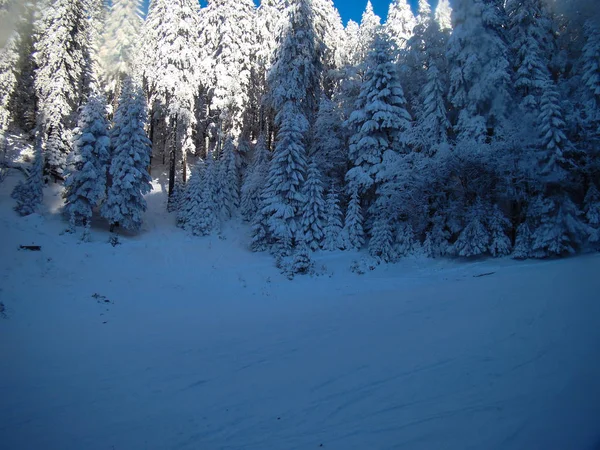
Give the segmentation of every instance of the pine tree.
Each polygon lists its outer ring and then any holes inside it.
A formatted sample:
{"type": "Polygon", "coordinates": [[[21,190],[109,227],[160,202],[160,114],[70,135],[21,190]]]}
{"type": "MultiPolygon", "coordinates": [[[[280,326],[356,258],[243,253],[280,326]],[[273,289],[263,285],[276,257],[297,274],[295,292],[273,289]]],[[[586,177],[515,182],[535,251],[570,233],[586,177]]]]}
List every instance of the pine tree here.
{"type": "Polygon", "coordinates": [[[364,220],[360,201],[360,197],[357,186],[350,185],[350,199],[345,219],[345,223],[343,233],[344,247],[359,249],[364,245],[364,220]]]}
{"type": "Polygon", "coordinates": [[[142,0],[112,0],[106,18],[104,31],[101,36],[100,62],[102,67],[102,82],[106,89],[109,100],[118,98],[120,94],[120,86],[124,78],[133,74],[136,52],[139,46],[138,42],[143,23],[142,14],[142,0]]]}
{"type": "Polygon", "coordinates": [[[595,184],[591,183],[590,187],[589,187],[584,200],[584,211],[587,223],[590,227],[590,242],[600,242],[600,192],[595,184]]]}
{"type": "Polygon", "coordinates": [[[41,204],[43,199],[43,178],[44,156],[42,146],[42,137],[40,132],[37,133],[34,149],[35,155],[32,167],[30,169],[27,178],[24,182],[19,182],[13,191],[11,195],[17,202],[14,210],[22,216],[26,216],[35,213],[41,204]]]}
{"type": "Polygon", "coordinates": [[[370,55],[368,68],[355,109],[347,122],[347,126],[353,133],[350,139],[349,156],[351,167],[346,176],[348,183],[359,188],[360,195],[364,195],[374,190],[376,174],[385,152],[392,149],[401,152],[406,151],[411,127],[411,118],[406,108],[406,102],[391,55],[390,45],[386,37],[382,35],[377,37],[375,47],[370,55]]]}
{"type": "Polygon", "coordinates": [[[390,4],[385,27],[386,34],[392,39],[397,49],[403,49],[406,47],[409,40],[413,35],[414,29],[416,25],[416,19],[407,0],[393,0],[390,4]]]}
{"type": "Polygon", "coordinates": [[[113,127],[111,131],[112,158],[109,171],[112,182],[108,189],[107,198],[101,209],[102,215],[111,223],[111,228],[117,225],[131,231],[138,231],[142,224],[142,216],[146,209],[146,202],[143,196],[151,190],[151,180],[147,170],[150,163],[151,145],[145,131],[146,109],[146,103],[140,87],[130,79],[125,79],[119,105],[115,114],[113,127]]]}
{"type": "Polygon", "coordinates": [[[503,36],[505,23],[501,9],[496,1],[474,0],[458,0],[453,11],[454,29],[448,44],[448,59],[450,63],[450,82],[449,99],[458,114],[454,127],[459,139],[471,139],[481,143],[486,139],[486,135],[494,134],[495,128],[501,127],[505,120],[510,99],[509,89],[510,79],[508,49],[503,36]]]}
{"type": "Polygon", "coordinates": [[[378,30],[381,25],[381,18],[375,14],[370,0],[368,0],[366,8],[362,16],[359,31],[359,40],[358,42],[359,46],[356,57],[354,59],[356,64],[364,63],[373,45],[378,30]]]}
{"type": "Polygon", "coordinates": [[[439,0],[434,13],[434,18],[437,23],[442,30],[450,30],[453,28],[452,23],[452,9],[449,0],[439,0]]]}
{"type": "Polygon", "coordinates": [[[337,183],[341,182],[345,175],[345,164],[347,160],[347,155],[344,142],[345,134],[343,123],[342,114],[339,107],[332,101],[322,97],[319,109],[313,129],[313,141],[311,150],[311,154],[323,176],[324,183],[328,183],[333,180],[337,183]]]}
{"type": "MultiPolygon", "coordinates": [[[[209,0],[207,8],[203,12],[200,27],[202,31],[201,46],[203,65],[209,69],[208,90],[213,93],[210,102],[211,107],[219,118],[220,137],[225,141],[227,135],[231,134],[236,139],[240,136],[248,119],[247,115],[250,104],[249,94],[254,56],[256,49],[254,29],[255,6],[252,0],[209,0]]],[[[264,59],[263,64],[269,64],[264,59]]]]}
{"type": "Polygon", "coordinates": [[[16,46],[16,36],[14,35],[9,38],[7,43],[4,47],[0,48],[0,154],[4,155],[6,144],[6,133],[12,119],[9,108],[9,102],[17,84],[17,79],[13,69],[18,57],[16,46]]]}
{"type": "Polygon", "coordinates": [[[325,207],[325,202],[323,196],[323,188],[319,168],[313,160],[308,166],[307,179],[303,188],[303,194],[305,201],[302,208],[302,214],[301,225],[305,244],[313,251],[319,250],[324,237],[325,207]]]}
{"type": "Polygon", "coordinates": [[[314,265],[313,261],[311,259],[309,246],[304,239],[299,239],[298,245],[294,253],[294,257],[292,262],[291,269],[292,274],[309,274],[311,271],[314,265]]]}
{"type": "Polygon", "coordinates": [[[508,0],[506,8],[509,20],[508,27],[508,33],[514,58],[513,66],[515,71],[516,77],[514,85],[520,96],[520,103],[524,112],[531,113],[538,109],[541,95],[545,85],[550,76],[548,67],[552,42],[552,26],[550,18],[545,6],[541,0],[508,0]]]}
{"type": "Polygon", "coordinates": [[[552,173],[561,178],[566,175],[564,171],[566,162],[565,151],[569,150],[570,145],[564,132],[565,123],[563,119],[562,109],[560,103],[560,97],[553,82],[548,80],[544,85],[543,92],[540,103],[540,108],[537,122],[540,135],[540,147],[543,149],[540,155],[543,173],[548,174],[552,173]]]}
{"type": "Polygon", "coordinates": [[[73,151],[69,156],[66,176],[64,197],[66,202],[65,211],[69,218],[72,231],[76,230],[74,226],[82,224],[85,228],[83,240],[89,240],[89,231],[93,210],[104,199],[106,192],[107,173],[110,155],[109,125],[106,116],[106,106],[104,98],[98,95],[92,95],[80,113],[78,125],[74,132],[73,151]]]}
{"type": "Polygon", "coordinates": [[[267,179],[269,167],[269,153],[266,144],[265,135],[261,135],[256,144],[254,152],[254,157],[252,163],[248,169],[241,190],[241,213],[245,220],[251,221],[259,209],[261,202],[261,194],[267,179]]]}
{"type": "Polygon", "coordinates": [[[422,111],[419,115],[415,132],[417,145],[421,145],[425,152],[431,155],[437,145],[447,143],[448,141],[448,133],[451,127],[447,114],[446,101],[445,103],[446,92],[441,73],[435,64],[428,66],[426,82],[421,94],[422,102],[422,111]]]}
{"type": "MultiPolygon", "coordinates": [[[[26,133],[33,135],[36,124],[36,92],[34,82],[36,69],[35,58],[31,56],[34,54],[34,44],[37,40],[39,36],[34,27],[35,19],[38,13],[38,0],[34,0],[23,3],[22,7],[23,11],[17,24],[16,33],[17,38],[15,43],[18,54],[18,59],[15,63],[14,67],[14,71],[16,78],[16,84],[10,98],[9,108],[11,113],[13,122],[22,130],[26,133]]],[[[8,89],[3,92],[9,92],[8,89]]]]}
{"type": "Polygon", "coordinates": [[[585,25],[584,32],[587,39],[582,51],[582,81],[588,92],[594,99],[596,108],[600,109],[600,27],[590,19],[585,25]]]}
{"type": "Polygon", "coordinates": [[[219,176],[218,181],[219,185],[218,194],[218,202],[220,206],[220,215],[225,219],[232,218],[239,206],[240,198],[239,173],[236,160],[235,145],[231,135],[225,142],[222,154],[219,163],[219,176]]]}
{"type": "Polygon", "coordinates": [[[397,256],[394,249],[394,239],[392,227],[389,217],[382,209],[378,209],[378,213],[376,214],[371,232],[371,238],[369,242],[369,252],[371,256],[378,258],[385,262],[390,262],[396,259],[397,256]]]}
{"type": "Polygon", "coordinates": [[[212,154],[209,153],[204,161],[200,160],[193,170],[191,178],[186,187],[185,200],[181,205],[178,215],[178,224],[182,228],[196,236],[206,236],[211,234],[214,230],[218,228],[218,210],[216,186],[216,166],[214,162],[212,154]]]}
{"type": "Polygon", "coordinates": [[[527,212],[528,220],[535,225],[531,237],[531,256],[538,258],[544,258],[550,256],[562,256],[576,253],[582,248],[590,234],[590,230],[581,219],[582,214],[567,194],[562,195],[546,196],[541,195],[533,199],[527,212]]]}
{"type": "Polygon", "coordinates": [[[277,243],[279,253],[288,254],[301,232],[300,220],[302,207],[304,200],[301,190],[305,179],[307,162],[306,137],[309,127],[308,118],[316,113],[316,96],[319,90],[319,68],[313,24],[313,14],[309,0],[296,0],[292,3],[290,24],[278,53],[275,64],[269,76],[271,105],[278,112],[274,122],[278,128],[276,143],[264,197],[265,203],[264,211],[269,217],[268,223],[270,231],[277,243]]]}
{"type": "Polygon", "coordinates": [[[470,207],[465,218],[466,225],[453,246],[452,251],[458,256],[465,257],[469,257],[481,255],[487,253],[491,242],[491,236],[484,224],[485,218],[485,209],[480,200],[477,200],[475,204],[470,207]]]}
{"type": "Polygon", "coordinates": [[[335,188],[335,185],[332,183],[326,198],[325,210],[326,222],[323,232],[324,236],[323,246],[324,250],[333,251],[340,249],[343,245],[342,238],[343,223],[343,218],[338,195],[335,188]]]}
{"type": "Polygon", "coordinates": [[[432,18],[432,11],[431,6],[428,0],[418,0],[418,9],[417,24],[427,27],[432,18]]]}
{"type": "Polygon", "coordinates": [[[192,133],[196,118],[194,111],[198,89],[201,77],[199,60],[200,48],[198,32],[199,26],[199,3],[195,0],[151,0],[147,17],[142,30],[143,45],[140,51],[141,70],[148,93],[152,120],[163,120],[167,126],[165,151],[169,156],[169,195],[171,201],[179,171],[177,167],[181,164],[181,175],[185,183],[187,174],[187,154],[194,150],[192,133]]]}
{"type": "Polygon", "coordinates": [[[45,143],[45,160],[47,173],[62,176],[66,163],[66,158],[71,148],[71,130],[75,124],[77,108],[81,103],[88,86],[84,83],[92,77],[87,71],[91,68],[89,23],[86,16],[86,2],[82,0],[54,0],[52,6],[44,9],[39,40],[35,45],[35,57],[37,68],[35,82],[40,122],[45,143]]]}

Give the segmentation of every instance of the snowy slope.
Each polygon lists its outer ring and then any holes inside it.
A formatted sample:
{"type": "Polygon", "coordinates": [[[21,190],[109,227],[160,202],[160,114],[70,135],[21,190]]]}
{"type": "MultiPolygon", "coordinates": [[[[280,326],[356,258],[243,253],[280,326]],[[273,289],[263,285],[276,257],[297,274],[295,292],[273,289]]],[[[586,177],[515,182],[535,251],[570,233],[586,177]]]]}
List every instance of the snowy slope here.
{"type": "Polygon", "coordinates": [[[92,230],[92,243],[80,244],[77,236],[60,233],[67,227],[59,213],[59,191],[47,188],[44,214],[19,219],[13,212],[9,192],[17,177],[13,172],[0,187],[0,301],[6,305],[7,319],[0,319],[0,448],[8,450],[301,449],[371,450],[376,449],[597,449],[600,444],[600,256],[592,255],[558,261],[520,263],[510,260],[468,262],[410,259],[358,276],[348,269],[356,254],[326,254],[319,257],[325,275],[288,280],[277,272],[269,255],[250,253],[245,247],[247,229],[237,224],[224,229],[225,238],[192,238],[174,227],[174,217],[163,214],[165,197],[158,183],[148,198],[150,207],[142,234],[122,238],[122,245],[112,247],[102,223],[92,230]],[[42,252],[19,251],[19,244],[41,244],[42,252]]]}

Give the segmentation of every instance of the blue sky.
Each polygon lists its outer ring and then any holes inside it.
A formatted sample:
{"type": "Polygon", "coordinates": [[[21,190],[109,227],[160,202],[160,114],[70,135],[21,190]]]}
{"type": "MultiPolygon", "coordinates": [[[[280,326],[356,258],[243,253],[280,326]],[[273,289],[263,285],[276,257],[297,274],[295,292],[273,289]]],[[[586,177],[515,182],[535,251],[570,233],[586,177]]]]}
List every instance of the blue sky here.
{"type": "MultiPolygon", "coordinates": [[[[340,13],[345,25],[349,19],[359,22],[368,0],[333,0],[340,13]]],[[[371,0],[374,8],[375,13],[381,17],[384,22],[390,2],[390,0],[371,0]]],[[[414,10],[416,10],[416,6],[417,0],[409,0],[412,5],[414,10]]],[[[206,5],[206,0],[200,0],[200,4],[206,5]]],[[[260,0],[255,0],[258,5],[260,0]]],[[[433,0],[436,4],[437,0],[433,0]]]]}

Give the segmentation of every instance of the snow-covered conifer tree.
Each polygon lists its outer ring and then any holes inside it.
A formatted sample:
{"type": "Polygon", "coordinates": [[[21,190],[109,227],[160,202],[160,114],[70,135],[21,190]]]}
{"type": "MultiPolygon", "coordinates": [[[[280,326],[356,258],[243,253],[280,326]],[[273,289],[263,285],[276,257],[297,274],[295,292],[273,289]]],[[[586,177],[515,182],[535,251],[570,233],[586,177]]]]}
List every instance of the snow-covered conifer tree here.
{"type": "Polygon", "coordinates": [[[325,209],[325,202],[323,196],[323,189],[320,172],[317,164],[313,160],[308,167],[307,178],[303,188],[304,203],[302,207],[302,215],[301,224],[304,235],[304,242],[311,250],[315,251],[319,249],[322,243],[324,235],[325,209]]]}
{"type": "Polygon", "coordinates": [[[145,128],[146,114],[146,103],[140,87],[130,79],[125,79],[121,96],[110,135],[111,139],[112,158],[109,171],[112,181],[107,193],[107,198],[101,209],[102,214],[109,222],[112,228],[117,224],[127,230],[134,231],[139,230],[142,224],[142,216],[146,209],[146,202],[143,196],[151,190],[151,180],[147,170],[150,164],[151,144],[146,134],[145,128]]]}
{"type": "Polygon", "coordinates": [[[514,85],[520,96],[520,104],[524,112],[531,113],[538,109],[543,89],[550,76],[548,66],[550,62],[549,57],[552,44],[552,24],[546,6],[542,0],[508,0],[506,7],[509,20],[508,31],[513,57],[513,65],[516,77],[514,85]]]}
{"type": "Polygon", "coordinates": [[[140,59],[144,80],[147,87],[152,120],[158,118],[166,121],[169,144],[165,150],[169,155],[169,197],[173,194],[178,171],[176,166],[181,162],[182,167],[181,172],[184,182],[187,174],[187,153],[194,150],[192,133],[196,118],[194,111],[200,78],[199,51],[199,3],[195,0],[151,0],[147,18],[144,24],[142,34],[143,42],[140,59]]]}
{"type": "Polygon", "coordinates": [[[443,81],[443,76],[434,63],[427,68],[426,81],[421,94],[422,104],[422,109],[418,117],[417,125],[415,131],[416,136],[415,143],[423,148],[425,152],[431,155],[434,151],[436,145],[442,144],[448,142],[448,133],[451,128],[451,125],[447,115],[447,111],[445,99],[446,95],[446,91],[443,81]]]}
{"type": "Polygon", "coordinates": [[[358,43],[359,45],[356,57],[354,59],[355,63],[363,63],[366,59],[373,45],[377,31],[381,25],[381,18],[375,14],[370,0],[368,0],[366,8],[362,15],[359,31],[359,38],[358,43]]]}
{"type": "Polygon", "coordinates": [[[86,13],[87,2],[83,0],[54,0],[51,6],[44,9],[40,27],[40,36],[35,45],[35,57],[37,68],[35,83],[37,95],[40,124],[44,133],[43,138],[45,142],[45,164],[48,172],[62,176],[66,163],[66,158],[71,148],[70,132],[75,124],[77,108],[80,104],[88,86],[84,86],[85,80],[89,80],[91,76],[86,71],[91,68],[90,58],[89,25],[86,13]]]}
{"type": "Polygon", "coordinates": [[[406,108],[406,101],[391,54],[390,45],[383,33],[376,38],[375,46],[369,57],[368,67],[355,110],[347,121],[347,125],[353,134],[350,140],[349,155],[351,167],[346,176],[349,184],[358,188],[361,195],[373,190],[377,170],[385,152],[391,150],[405,152],[410,138],[411,118],[406,108]]]}
{"type": "Polygon", "coordinates": [[[267,179],[269,167],[269,153],[266,144],[265,135],[261,135],[258,140],[255,147],[253,160],[246,173],[241,191],[241,205],[240,205],[242,216],[249,221],[254,217],[260,206],[261,202],[261,194],[267,179]]]}
{"type": "MultiPolygon", "coordinates": [[[[254,55],[256,48],[254,28],[255,6],[253,0],[208,0],[208,6],[202,11],[201,30],[201,50],[203,57],[203,66],[209,69],[208,87],[212,93],[210,101],[211,108],[219,115],[219,123],[220,137],[224,142],[227,134],[231,134],[236,138],[240,137],[245,124],[250,103],[249,93],[254,55]]],[[[264,9],[273,12],[272,5],[266,5],[264,9]]],[[[263,55],[263,64],[267,64],[266,59],[267,55],[263,55]]],[[[267,41],[265,45],[270,46],[272,41],[267,41]]],[[[272,19],[263,16],[264,21],[272,19]]]]}
{"type": "Polygon", "coordinates": [[[494,1],[474,0],[459,0],[454,3],[453,17],[454,29],[448,44],[448,58],[450,65],[450,84],[449,99],[459,115],[454,127],[459,139],[473,139],[482,143],[488,134],[493,134],[496,127],[501,126],[505,119],[510,99],[509,89],[510,83],[510,65],[508,59],[508,48],[503,36],[505,23],[498,3],[494,1]]]}
{"type": "Polygon", "coordinates": [[[394,239],[392,225],[390,219],[390,215],[384,213],[386,212],[379,208],[373,220],[373,225],[371,231],[371,237],[368,246],[369,252],[371,256],[378,258],[385,262],[390,262],[397,258],[394,247],[394,239]]]}
{"type": "Polygon", "coordinates": [[[311,150],[312,157],[316,162],[322,174],[324,183],[329,183],[332,179],[337,183],[342,182],[345,175],[345,164],[347,160],[347,156],[344,139],[345,137],[345,131],[343,125],[342,114],[338,105],[326,98],[322,98],[319,109],[313,129],[313,140],[311,150]]]}
{"type": "Polygon", "coordinates": [[[416,25],[416,19],[407,0],[393,0],[390,4],[387,19],[385,25],[385,30],[387,34],[393,41],[397,49],[402,49],[406,47],[409,40],[412,36],[416,25]]]}
{"type": "Polygon", "coordinates": [[[69,156],[67,166],[64,197],[65,201],[65,211],[69,218],[72,231],[76,230],[74,226],[82,224],[85,228],[83,240],[89,239],[89,231],[93,210],[106,195],[107,174],[109,163],[110,151],[109,125],[106,115],[106,104],[103,97],[93,93],[80,112],[78,126],[74,131],[73,144],[73,150],[69,156]]]}
{"type": "Polygon", "coordinates": [[[238,209],[240,201],[240,184],[239,173],[236,158],[236,152],[233,137],[226,138],[219,164],[219,174],[218,181],[219,185],[218,194],[218,201],[220,209],[220,214],[222,218],[227,219],[232,217],[238,209]]]}
{"type": "Polygon", "coordinates": [[[363,246],[365,241],[364,232],[364,220],[358,187],[355,185],[350,185],[350,199],[345,218],[343,233],[342,232],[344,248],[350,248],[359,249],[363,246]]]}
{"type": "Polygon", "coordinates": [[[34,147],[35,154],[33,163],[29,171],[27,178],[24,182],[19,182],[13,191],[11,195],[17,202],[14,210],[22,216],[30,215],[36,212],[43,199],[43,179],[44,157],[42,146],[42,137],[40,132],[38,132],[34,147]]]}
{"type": "Polygon", "coordinates": [[[452,21],[452,9],[449,0],[439,0],[435,10],[434,17],[439,26],[443,30],[450,30],[453,28],[452,21]]]}
{"type": "Polygon", "coordinates": [[[334,251],[340,249],[343,245],[342,239],[343,221],[343,216],[340,207],[339,197],[333,182],[326,197],[325,210],[325,216],[326,220],[323,232],[324,235],[323,246],[324,250],[334,251]]]}
{"type": "Polygon", "coordinates": [[[114,98],[118,99],[120,92],[120,86],[124,78],[133,74],[133,67],[135,63],[136,51],[139,46],[139,39],[143,23],[142,14],[142,0],[112,0],[106,16],[104,31],[101,36],[100,63],[102,67],[102,81],[107,91],[109,100],[114,98]]]}
{"type": "Polygon", "coordinates": [[[313,15],[310,0],[295,0],[290,7],[290,23],[277,54],[276,61],[269,77],[271,92],[270,98],[273,108],[278,111],[275,122],[278,128],[276,143],[271,164],[267,186],[263,197],[265,201],[264,211],[269,217],[268,223],[270,231],[277,243],[277,250],[284,254],[288,254],[301,232],[300,220],[304,198],[301,192],[306,173],[307,144],[306,136],[309,126],[308,118],[316,113],[316,97],[319,91],[319,69],[313,23],[313,15]]]}

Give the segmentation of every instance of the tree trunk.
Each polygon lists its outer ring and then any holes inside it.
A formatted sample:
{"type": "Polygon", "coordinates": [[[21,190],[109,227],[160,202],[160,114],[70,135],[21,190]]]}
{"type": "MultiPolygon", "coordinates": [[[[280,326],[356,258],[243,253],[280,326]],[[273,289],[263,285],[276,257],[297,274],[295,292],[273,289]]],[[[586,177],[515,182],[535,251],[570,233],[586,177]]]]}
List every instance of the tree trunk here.
{"type": "Polygon", "coordinates": [[[176,114],[173,121],[172,130],[172,145],[170,151],[170,155],[169,180],[168,195],[171,199],[174,190],[176,173],[176,167],[177,145],[177,116],[176,114]]]}

